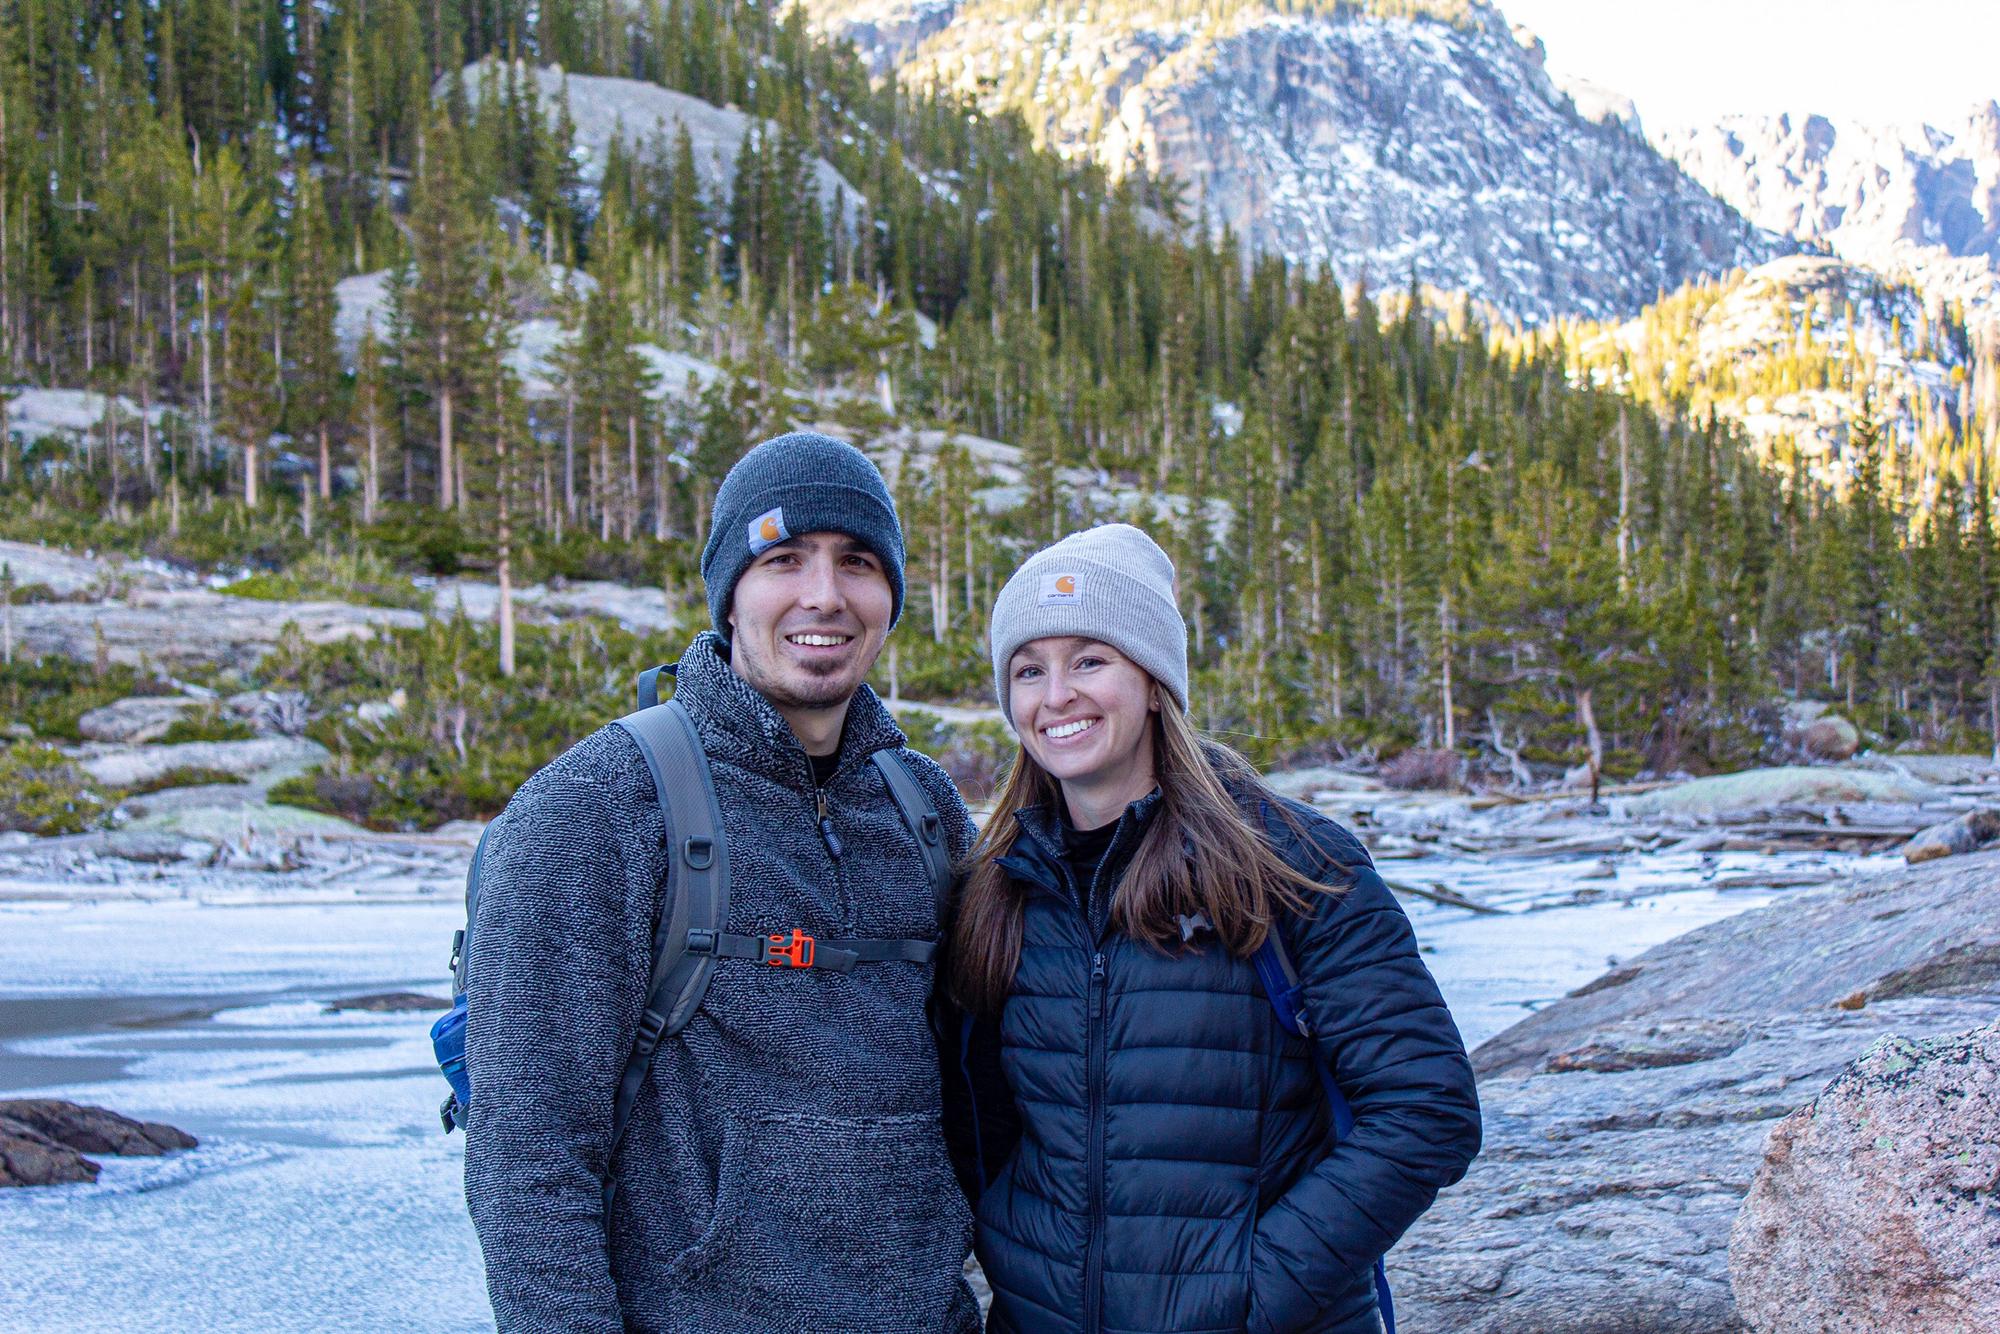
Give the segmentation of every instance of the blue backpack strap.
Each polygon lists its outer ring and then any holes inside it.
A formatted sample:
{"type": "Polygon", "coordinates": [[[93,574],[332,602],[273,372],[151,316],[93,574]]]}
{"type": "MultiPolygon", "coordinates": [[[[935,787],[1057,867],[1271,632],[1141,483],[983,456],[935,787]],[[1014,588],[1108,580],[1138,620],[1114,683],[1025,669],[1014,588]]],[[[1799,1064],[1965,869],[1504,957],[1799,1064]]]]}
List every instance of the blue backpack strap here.
{"type": "Polygon", "coordinates": [[[440,1117],[445,1134],[465,1126],[471,1104],[470,1076],[465,1057],[465,1032],[469,1015],[466,991],[469,976],[470,934],[474,925],[481,867],[491,833],[499,821],[491,821],[482,832],[469,866],[466,883],[466,925],[454,933],[449,966],[452,978],[452,1006],[431,1026],[434,1055],[451,1089],[440,1106],[440,1117]]]}
{"type": "MultiPolygon", "coordinates": [[[[1303,989],[1295,966],[1275,924],[1251,960],[1283,1029],[1308,1040],[1312,1037],[1311,1019],[1304,1006],[1303,989]]],[[[1350,1104],[1338,1086],[1326,1061],[1315,1050],[1310,1056],[1329,1105],[1336,1142],[1348,1138],[1354,1127],[1354,1118],[1350,1104]]],[[[1378,1257],[1373,1268],[1374,1285],[1385,1334],[1396,1334],[1394,1308],[1384,1260],[1378,1257]]]]}

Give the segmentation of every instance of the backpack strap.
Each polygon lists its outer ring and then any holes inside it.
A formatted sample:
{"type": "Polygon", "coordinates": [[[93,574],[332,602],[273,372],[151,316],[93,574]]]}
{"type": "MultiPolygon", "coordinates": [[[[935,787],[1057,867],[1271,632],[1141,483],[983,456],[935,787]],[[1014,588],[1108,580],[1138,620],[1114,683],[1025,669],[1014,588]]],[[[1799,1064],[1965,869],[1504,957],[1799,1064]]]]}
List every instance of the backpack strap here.
{"type": "Polygon", "coordinates": [[[937,905],[939,930],[943,930],[954,877],[941,819],[927,791],[911,772],[899,749],[891,748],[874,752],[871,759],[883,776],[905,822],[916,837],[937,905]]]}
{"type": "Polygon", "coordinates": [[[498,823],[498,818],[488,822],[482,831],[469,865],[466,881],[466,926],[454,934],[449,964],[454,998],[463,996],[467,988],[469,973],[469,957],[468,940],[475,918],[481,869],[491,833],[498,823]]]}
{"type": "MultiPolygon", "coordinates": [[[[1307,1040],[1312,1037],[1311,1021],[1303,1002],[1303,988],[1293,961],[1275,922],[1253,957],[1253,963],[1282,1028],[1307,1040]]],[[[1351,1106],[1339,1088],[1326,1061],[1314,1050],[1310,1057],[1329,1105],[1336,1143],[1351,1135],[1355,1123],[1351,1106]]],[[[1395,1314],[1384,1259],[1378,1257],[1373,1268],[1374,1287],[1385,1334],[1396,1334],[1395,1314]]]]}
{"type": "Polygon", "coordinates": [[[683,1028],[704,997],[717,956],[690,952],[688,944],[692,931],[716,932],[726,915],[729,895],[729,856],[708,762],[690,717],[678,699],[665,705],[642,709],[617,721],[638,746],[651,774],[662,810],[668,857],[668,898],[653,927],[653,970],[633,1049],[620,1079],[613,1110],[611,1153],[615,1155],[661,1040],[683,1028]]]}
{"type": "Polygon", "coordinates": [[[658,685],[659,677],[664,673],[672,677],[677,664],[666,664],[647,669],[637,678],[636,695],[636,707],[640,712],[654,707],[660,703],[658,685]]]}
{"type": "Polygon", "coordinates": [[[913,939],[818,939],[794,927],[789,933],[781,931],[767,935],[748,935],[717,931],[691,930],[686,947],[689,953],[717,958],[744,959],[776,968],[851,972],[857,964],[895,961],[928,963],[937,949],[933,941],[913,939]]]}

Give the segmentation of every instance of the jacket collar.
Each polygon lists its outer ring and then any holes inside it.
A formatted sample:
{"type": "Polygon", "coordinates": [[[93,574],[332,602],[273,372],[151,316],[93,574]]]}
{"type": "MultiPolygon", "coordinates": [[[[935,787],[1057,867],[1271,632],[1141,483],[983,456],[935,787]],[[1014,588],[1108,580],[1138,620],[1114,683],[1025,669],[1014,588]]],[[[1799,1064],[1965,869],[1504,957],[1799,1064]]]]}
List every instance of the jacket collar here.
{"type": "MultiPolygon", "coordinates": [[[[725,641],[713,630],[698,634],[674,668],[675,693],[693,720],[708,755],[790,786],[810,790],[813,785],[810,762],[789,724],[773,705],[729,665],[725,641]]],[[[903,746],[907,740],[873,690],[863,683],[848,705],[836,767],[841,774],[877,751],[903,746]]]]}
{"type": "MultiPolygon", "coordinates": [[[[999,866],[1013,876],[1080,900],[1082,888],[1073,884],[1063,853],[1065,845],[1062,819],[1052,806],[1037,805],[1022,808],[1014,813],[1019,835],[999,866]]],[[[1125,807],[1104,856],[1108,882],[1115,885],[1157,811],[1162,796],[1157,788],[1125,807]]]]}

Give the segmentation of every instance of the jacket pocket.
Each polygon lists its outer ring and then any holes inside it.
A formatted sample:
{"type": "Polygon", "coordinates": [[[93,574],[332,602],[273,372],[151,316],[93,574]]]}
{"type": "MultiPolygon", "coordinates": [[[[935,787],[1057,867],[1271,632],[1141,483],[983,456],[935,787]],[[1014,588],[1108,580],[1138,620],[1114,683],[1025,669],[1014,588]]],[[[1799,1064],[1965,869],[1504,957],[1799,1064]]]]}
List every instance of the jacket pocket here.
{"type": "Polygon", "coordinates": [[[834,1330],[891,1334],[929,1334],[976,1326],[976,1313],[961,1273],[970,1244],[971,1216],[946,1156],[936,1116],[928,1114],[865,1118],[770,1114],[729,1116],[725,1129],[714,1220],[701,1238],[671,1265],[669,1280],[685,1319],[674,1326],[703,1334],[733,1334],[737,1330],[834,1330]]]}

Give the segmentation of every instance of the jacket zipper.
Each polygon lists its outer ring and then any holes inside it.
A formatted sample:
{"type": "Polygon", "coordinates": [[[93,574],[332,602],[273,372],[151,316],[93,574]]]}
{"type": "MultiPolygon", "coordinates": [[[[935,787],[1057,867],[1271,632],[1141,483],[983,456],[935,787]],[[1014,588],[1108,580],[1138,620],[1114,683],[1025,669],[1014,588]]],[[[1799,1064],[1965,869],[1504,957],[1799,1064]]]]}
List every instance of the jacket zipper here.
{"type": "Polygon", "coordinates": [[[1100,950],[1093,954],[1090,979],[1087,1069],[1088,1136],[1087,1155],[1087,1180],[1089,1184],[1089,1230],[1086,1253],[1084,1330],[1089,1334],[1097,1334],[1101,1327],[1103,1250],[1106,1225],[1104,1091],[1106,993],[1108,989],[1106,954],[1100,950]]]}
{"type": "Polygon", "coordinates": [[[838,861],[843,851],[843,846],[834,828],[831,818],[830,805],[824,788],[816,784],[814,790],[816,800],[818,829],[831,858],[838,861]]]}

